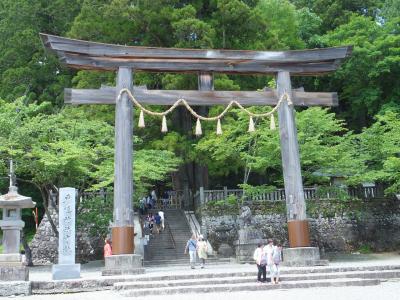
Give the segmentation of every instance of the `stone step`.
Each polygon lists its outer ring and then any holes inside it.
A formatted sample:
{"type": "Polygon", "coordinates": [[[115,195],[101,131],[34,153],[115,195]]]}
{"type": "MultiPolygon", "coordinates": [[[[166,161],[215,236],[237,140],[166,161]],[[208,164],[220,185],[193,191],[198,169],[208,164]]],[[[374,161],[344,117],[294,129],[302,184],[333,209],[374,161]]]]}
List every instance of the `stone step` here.
{"type": "MultiPolygon", "coordinates": [[[[244,271],[239,270],[235,271],[221,271],[217,269],[207,269],[207,265],[205,270],[194,270],[188,269],[187,272],[173,275],[156,275],[151,273],[140,275],[115,276],[96,278],[84,278],[65,280],[52,281],[44,280],[32,280],[32,294],[47,294],[64,293],[67,291],[73,293],[79,292],[96,291],[108,289],[112,289],[114,284],[121,282],[143,282],[154,281],[175,280],[209,278],[238,277],[244,277],[249,276],[255,279],[257,274],[256,268],[254,265],[254,271],[244,271]]],[[[358,271],[372,271],[395,270],[400,270],[400,265],[381,265],[377,266],[371,265],[369,266],[329,267],[299,268],[282,268],[281,273],[283,277],[292,274],[311,274],[358,271]]],[[[189,262],[187,258],[186,265],[189,262]]]]}
{"type": "MultiPolygon", "coordinates": [[[[341,273],[363,271],[367,272],[370,271],[386,271],[384,270],[400,271],[400,265],[372,265],[368,266],[359,266],[337,267],[309,267],[287,268],[281,268],[281,276],[285,275],[294,274],[303,274],[301,275],[309,274],[332,273],[338,272],[341,273]]],[[[254,266],[254,270],[248,271],[222,271],[214,272],[216,271],[207,270],[203,273],[193,272],[189,272],[192,270],[188,270],[188,273],[180,274],[156,276],[142,276],[135,278],[135,280],[146,281],[178,280],[190,279],[211,278],[236,277],[244,277],[253,276],[258,273],[255,264],[254,266]]],[[[187,257],[186,262],[190,261],[187,257]]]]}
{"type": "MultiPolygon", "coordinates": [[[[140,289],[159,288],[164,287],[166,288],[170,287],[206,285],[235,284],[250,283],[254,283],[256,279],[256,272],[252,276],[242,277],[207,278],[178,280],[146,281],[142,282],[138,281],[134,282],[123,282],[114,284],[114,289],[117,290],[140,289]]],[[[334,273],[306,274],[307,275],[299,274],[293,274],[280,276],[283,283],[295,281],[302,282],[300,281],[322,280],[343,279],[347,278],[350,279],[383,279],[400,278],[400,271],[371,271],[363,272],[357,271],[359,272],[348,272],[342,273],[338,272],[334,273]]]]}
{"type": "Polygon", "coordinates": [[[121,296],[132,297],[137,297],[151,295],[167,295],[176,294],[199,293],[225,292],[271,290],[280,289],[307,288],[316,287],[333,287],[356,286],[368,286],[381,284],[379,279],[340,279],[338,280],[304,280],[300,281],[286,282],[279,284],[262,284],[255,282],[250,283],[220,284],[206,285],[194,286],[164,287],[150,288],[135,290],[120,290],[119,293],[121,296]]]}

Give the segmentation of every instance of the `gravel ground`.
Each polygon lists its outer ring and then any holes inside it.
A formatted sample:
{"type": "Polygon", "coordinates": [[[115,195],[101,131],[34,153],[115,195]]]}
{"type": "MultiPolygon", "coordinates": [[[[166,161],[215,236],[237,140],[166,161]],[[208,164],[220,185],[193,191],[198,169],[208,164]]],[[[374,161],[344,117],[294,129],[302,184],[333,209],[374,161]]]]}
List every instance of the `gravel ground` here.
{"type": "MultiPolygon", "coordinates": [[[[194,300],[198,299],[205,300],[242,300],[247,298],[270,297],[279,300],[291,299],[302,300],[343,300],[371,300],[382,299],[395,300],[400,299],[400,280],[392,280],[377,286],[355,287],[338,287],[303,289],[281,290],[265,291],[243,292],[219,293],[195,294],[168,295],[158,296],[152,296],[128,298],[122,297],[116,293],[109,291],[71,294],[43,295],[37,295],[26,297],[12,297],[12,299],[30,300],[100,300],[127,299],[150,300],[187,300],[189,299],[194,300]]],[[[4,299],[11,299],[11,298],[2,298],[4,299]]]]}

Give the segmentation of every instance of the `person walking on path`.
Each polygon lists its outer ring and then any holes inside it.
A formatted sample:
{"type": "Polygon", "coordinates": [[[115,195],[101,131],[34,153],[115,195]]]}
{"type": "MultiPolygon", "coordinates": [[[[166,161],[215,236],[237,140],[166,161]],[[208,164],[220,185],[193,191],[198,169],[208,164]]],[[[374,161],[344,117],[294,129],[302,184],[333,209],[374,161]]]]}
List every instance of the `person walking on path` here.
{"type": "Polygon", "coordinates": [[[205,262],[207,258],[207,254],[208,248],[207,243],[204,239],[203,235],[201,235],[199,236],[198,247],[198,256],[201,261],[201,268],[204,268],[205,266],[205,262]]]}
{"type": "Polygon", "coordinates": [[[111,243],[110,239],[106,238],[105,237],[104,253],[104,258],[110,256],[112,256],[112,250],[111,243]]]}
{"type": "Polygon", "coordinates": [[[257,267],[258,271],[257,280],[259,283],[266,282],[266,269],[267,261],[266,256],[264,250],[264,244],[261,242],[260,242],[254,253],[253,258],[255,260],[257,267]],[[262,279],[261,277],[262,275],[262,279]]]}
{"type": "Polygon", "coordinates": [[[156,213],[155,217],[154,218],[156,226],[156,230],[157,234],[159,234],[161,229],[161,215],[160,217],[159,213],[156,213]]]}
{"type": "Polygon", "coordinates": [[[271,284],[275,284],[274,277],[274,268],[273,255],[274,249],[273,240],[269,238],[268,243],[264,248],[264,250],[267,262],[267,265],[270,277],[271,277],[271,284]]]}
{"type": "Polygon", "coordinates": [[[165,220],[164,222],[165,217],[164,213],[161,209],[158,213],[161,218],[161,227],[163,232],[165,228],[165,220]]]}
{"type": "Polygon", "coordinates": [[[153,189],[150,194],[152,203],[152,207],[155,208],[156,208],[157,200],[157,196],[155,190],[153,189]]]}
{"type": "Polygon", "coordinates": [[[275,283],[279,283],[280,277],[280,264],[282,260],[282,245],[278,243],[274,248],[273,254],[274,272],[275,283]]]}
{"type": "Polygon", "coordinates": [[[184,254],[188,254],[186,253],[189,252],[190,261],[190,265],[192,269],[195,269],[196,257],[196,251],[198,247],[198,246],[195,234],[192,234],[191,238],[188,240],[185,249],[184,254]]]}

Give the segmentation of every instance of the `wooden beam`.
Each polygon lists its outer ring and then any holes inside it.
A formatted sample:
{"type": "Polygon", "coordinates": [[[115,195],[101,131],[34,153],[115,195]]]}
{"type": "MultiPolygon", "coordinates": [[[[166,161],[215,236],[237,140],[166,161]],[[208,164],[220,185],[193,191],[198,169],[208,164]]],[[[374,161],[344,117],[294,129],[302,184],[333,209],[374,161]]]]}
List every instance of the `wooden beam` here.
{"type": "Polygon", "coordinates": [[[287,71],[295,75],[319,75],[337,70],[338,66],[334,61],[323,61],[310,63],[304,62],[294,64],[290,63],[272,63],[249,60],[242,61],[216,60],[187,59],[183,60],[177,59],[150,59],[128,58],[115,58],[77,55],[65,52],[58,52],[61,62],[72,68],[90,70],[106,70],[113,71],[123,66],[131,68],[136,71],[157,72],[193,73],[204,72],[213,72],[231,74],[275,74],[281,71],[287,71]]]}
{"type": "Polygon", "coordinates": [[[129,46],[125,46],[85,41],[44,34],[40,34],[41,39],[46,47],[55,51],[67,52],[92,56],[124,57],[135,58],[160,58],[164,59],[169,58],[181,59],[228,60],[251,60],[259,62],[278,62],[282,63],[289,62],[311,62],[340,59],[350,56],[352,50],[351,46],[336,47],[330,48],[283,51],[262,51],[240,50],[199,49],[167,48],[129,46]]]}
{"type": "MultiPolygon", "coordinates": [[[[136,99],[141,103],[147,105],[172,105],[177,99],[182,98],[188,101],[191,106],[227,105],[230,101],[235,100],[245,106],[275,105],[277,102],[276,92],[272,90],[262,91],[201,91],[179,90],[148,90],[142,87],[135,86],[133,92],[136,99]]],[[[67,104],[79,105],[80,104],[115,104],[115,98],[116,91],[115,87],[108,87],[99,89],[73,89],[65,88],[64,101],[67,104]]],[[[338,98],[336,93],[305,92],[302,90],[293,90],[293,101],[296,106],[338,106],[338,98]]]]}

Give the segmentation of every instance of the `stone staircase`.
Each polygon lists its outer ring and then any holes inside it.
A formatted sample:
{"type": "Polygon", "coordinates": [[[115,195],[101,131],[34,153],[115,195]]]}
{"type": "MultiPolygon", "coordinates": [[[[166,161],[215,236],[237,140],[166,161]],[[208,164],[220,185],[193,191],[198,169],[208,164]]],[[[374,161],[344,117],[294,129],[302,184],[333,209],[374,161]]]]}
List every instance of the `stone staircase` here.
{"type": "Polygon", "coordinates": [[[154,233],[157,231],[153,230],[154,234],[150,238],[149,244],[145,247],[145,258],[144,262],[145,266],[156,265],[162,265],[174,263],[177,264],[184,263],[188,264],[188,259],[184,254],[186,243],[192,234],[183,211],[179,209],[168,209],[164,211],[165,217],[165,230],[159,234],[154,233]]]}
{"type": "Polygon", "coordinates": [[[388,266],[337,267],[288,268],[281,271],[281,283],[274,285],[267,283],[260,284],[256,282],[256,270],[252,271],[222,272],[212,272],[208,269],[206,273],[195,270],[189,271],[185,274],[181,274],[157,276],[139,276],[131,280],[127,279],[123,282],[117,282],[113,284],[113,290],[123,296],[132,297],[138,297],[150,295],[163,295],[193,293],[204,293],[265,290],[322,287],[366,286],[378,285],[383,281],[395,278],[400,280],[400,266],[386,265],[388,266]]]}

